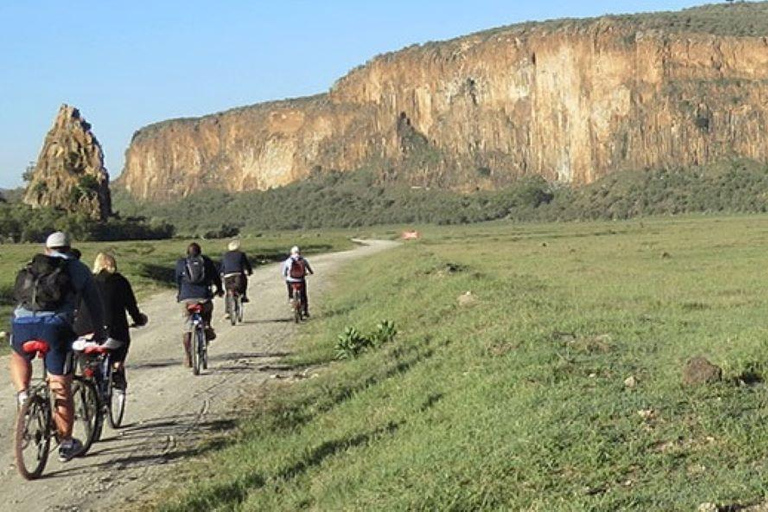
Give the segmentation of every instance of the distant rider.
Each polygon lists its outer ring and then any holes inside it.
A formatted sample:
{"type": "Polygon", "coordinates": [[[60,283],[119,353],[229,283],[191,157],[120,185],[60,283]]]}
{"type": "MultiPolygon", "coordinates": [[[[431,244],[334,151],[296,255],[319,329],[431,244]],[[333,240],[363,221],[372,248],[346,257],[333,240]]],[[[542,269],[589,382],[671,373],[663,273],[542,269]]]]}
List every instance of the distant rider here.
{"type": "Polygon", "coordinates": [[[240,240],[232,240],[228,245],[228,251],[222,255],[220,272],[223,278],[224,286],[226,290],[232,289],[237,291],[242,298],[242,302],[246,303],[249,302],[247,295],[248,276],[253,275],[252,267],[246,254],[240,250],[240,240]]]}
{"type": "Polygon", "coordinates": [[[304,315],[309,318],[306,275],[314,273],[309,263],[300,253],[299,247],[293,246],[289,258],[282,263],[281,274],[286,279],[289,303],[292,297],[292,283],[301,283],[301,296],[304,307],[304,315]]]}
{"type": "Polygon", "coordinates": [[[201,315],[206,325],[205,332],[207,341],[215,339],[216,335],[211,324],[213,309],[213,294],[211,290],[212,285],[216,287],[216,295],[223,296],[222,284],[219,273],[211,259],[203,255],[200,245],[193,242],[187,247],[187,256],[178,260],[175,269],[175,279],[178,288],[177,301],[183,304],[182,310],[185,321],[183,340],[185,355],[184,363],[187,367],[191,367],[191,343],[193,327],[191,318],[192,314],[187,307],[199,303],[202,307],[201,315]]]}
{"type": "MultiPolygon", "coordinates": [[[[116,389],[124,390],[127,386],[125,375],[124,364],[130,345],[130,336],[126,313],[130,314],[132,320],[138,327],[146,324],[148,320],[146,315],[140,312],[131,284],[122,274],[118,272],[115,258],[109,254],[101,252],[95,258],[93,269],[94,278],[101,298],[104,315],[104,320],[109,337],[121,342],[121,347],[113,351],[111,357],[115,365],[114,379],[116,389]]],[[[78,312],[74,326],[76,334],[81,335],[93,332],[93,326],[88,309],[83,306],[78,312]]]]}
{"type": "Polygon", "coordinates": [[[54,397],[55,410],[54,419],[60,440],[59,460],[66,463],[84,450],[81,441],[72,437],[74,410],[71,391],[72,373],[72,346],[75,336],[72,326],[75,311],[80,297],[88,309],[94,324],[94,339],[100,343],[106,339],[102,306],[94,280],[88,268],[72,256],[70,238],[66,233],[56,232],[47,237],[45,253],[36,255],[28,266],[19,273],[14,291],[15,298],[19,303],[13,314],[11,343],[13,350],[10,362],[11,379],[16,389],[19,405],[26,400],[32,372],[30,357],[24,353],[22,347],[25,342],[37,339],[47,342],[51,349],[45,356],[49,385],[54,397]]]}

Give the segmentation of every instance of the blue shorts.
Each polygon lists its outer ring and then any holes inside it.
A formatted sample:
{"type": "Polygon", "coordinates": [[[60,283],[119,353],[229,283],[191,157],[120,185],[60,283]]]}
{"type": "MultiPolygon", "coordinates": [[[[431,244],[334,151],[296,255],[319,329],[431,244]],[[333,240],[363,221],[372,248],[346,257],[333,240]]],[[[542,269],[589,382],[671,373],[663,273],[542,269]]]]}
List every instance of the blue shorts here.
{"type": "Polygon", "coordinates": [[[12,328],[11,347],[16,352],[31,361],[33,355],[25,354],[22,349],[24,343],[31,340],[41,340],[49,343],[50,349],[45,358],[46,369],[50,374],[59,376],[71,373],[71,363],[72,345],[76,337],[69,323],[60,316],[48,315],[46,316],[29,316],[12,319],[12,328]]]}

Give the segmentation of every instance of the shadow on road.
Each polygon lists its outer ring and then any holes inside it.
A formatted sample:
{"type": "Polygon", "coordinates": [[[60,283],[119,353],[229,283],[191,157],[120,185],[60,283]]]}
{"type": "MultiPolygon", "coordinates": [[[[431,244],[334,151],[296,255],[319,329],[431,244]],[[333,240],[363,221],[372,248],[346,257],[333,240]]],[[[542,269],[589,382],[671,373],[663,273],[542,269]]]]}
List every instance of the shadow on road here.
{"type": "Polygon", "coordinates": [[[182,458],[201,455],[213,449],[218,449],[228,443],[227,439],[213,436],[234,429],[237,421],[233,418],[214,418],[202,421],[198,414],[184,414],[131,424],[117,431],[114,436],[95,443],[83,461],[94,460],[94,464],[86,464],[47,473],[46,478],[56,478],[88,473],[97,470],[128,469],[169,463],[182,458]],[[107,462],[95,462],[102,457],[109,457],[107,462]]]}

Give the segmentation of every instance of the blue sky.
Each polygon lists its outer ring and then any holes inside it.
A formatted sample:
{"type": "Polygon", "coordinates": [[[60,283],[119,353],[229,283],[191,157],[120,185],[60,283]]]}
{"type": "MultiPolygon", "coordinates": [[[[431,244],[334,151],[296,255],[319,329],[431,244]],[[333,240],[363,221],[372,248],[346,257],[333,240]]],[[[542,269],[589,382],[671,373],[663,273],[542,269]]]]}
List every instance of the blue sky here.
{"type": "Polygon", "coordinates": [[[0,123],[0,188],[21,186],[21,174],[29,161],[34,161],[61,102],[79,107],[102,143],[111,177],[120,175],[124,152],[134,131],[147,124],[169,118],[196,116],[263,101],[325,92],[337,78],[376,55],[415,43],[445,39],[489,28],[524,21],[646,11],[675,10],[703,3],[694,1],[592,1],[568,2],[549,0],[522,2],[495,0],[391,0],[387,1],[337,0],[227,1],[177,0],[117,2],[106,1],[0,0],[0,123]]]}

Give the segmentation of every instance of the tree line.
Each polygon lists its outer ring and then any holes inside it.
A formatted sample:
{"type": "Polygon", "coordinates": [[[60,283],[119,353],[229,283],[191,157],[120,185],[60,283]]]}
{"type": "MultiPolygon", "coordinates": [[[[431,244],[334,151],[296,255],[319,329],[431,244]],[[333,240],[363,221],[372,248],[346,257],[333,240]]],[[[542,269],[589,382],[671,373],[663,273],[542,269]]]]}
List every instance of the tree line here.
{"type": "Polygon", "coordinates": [[[315,173],[304,181],[268,191],[236,193],[214,190],[204,191],[174,202],[158,203],[137,202],[118,190],[114,195],[114,207],[125,215],[139,215],[170,224],[182,235],[210,237],[233,236],[238,233],[277,230],[333,228],[349,228],[386,224],[464,224],[503,219],[514,221],[567,221],[597,219],[624,219],[641,216],[664,215],[703,212],[764,212],[768,207],[768,167],[751,161],[734,160],[704,167],[672,168],[614,173],[584,187],[572,187],[550,183],[537,176],[526,177],[500,190],[462,193],[451,190],[410,186],[406,183],[386,180],[374,171],[315,173]]]}

